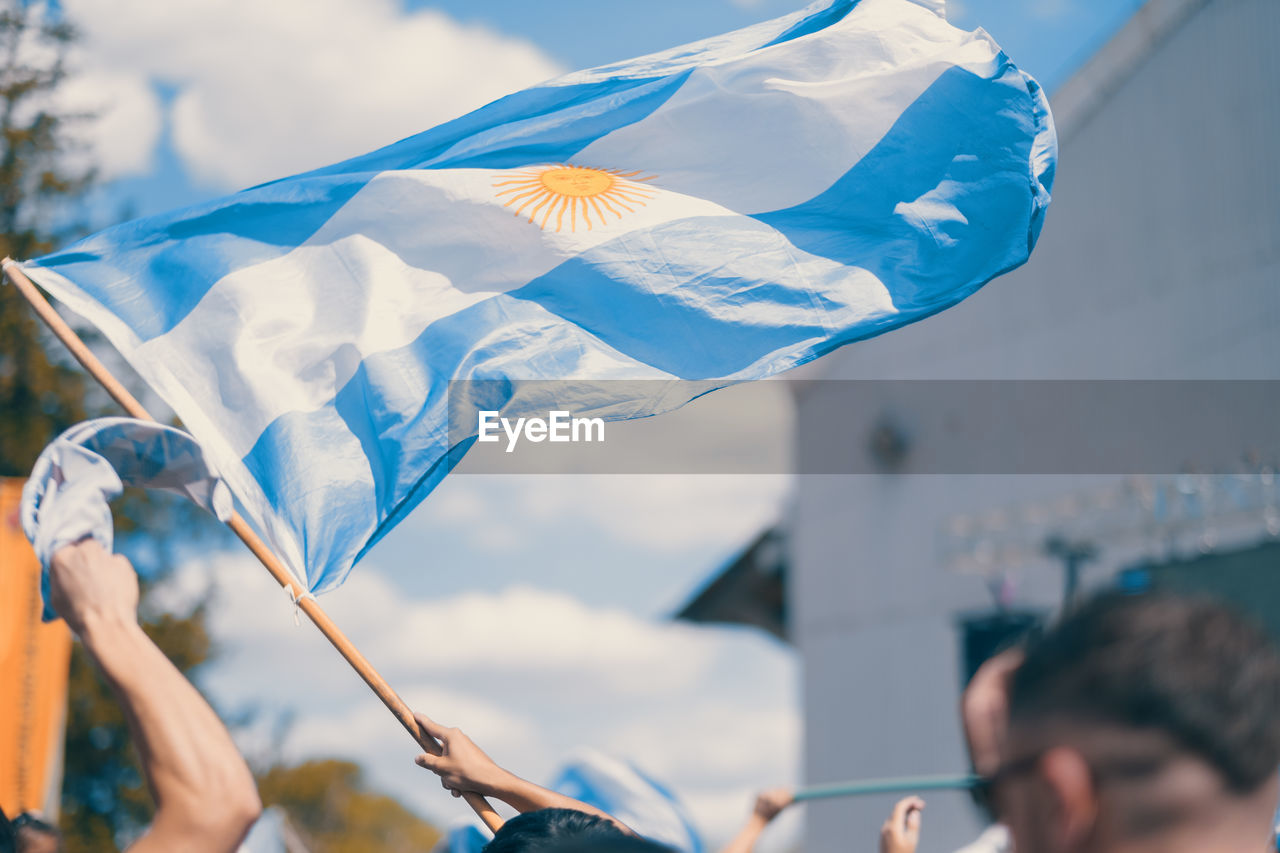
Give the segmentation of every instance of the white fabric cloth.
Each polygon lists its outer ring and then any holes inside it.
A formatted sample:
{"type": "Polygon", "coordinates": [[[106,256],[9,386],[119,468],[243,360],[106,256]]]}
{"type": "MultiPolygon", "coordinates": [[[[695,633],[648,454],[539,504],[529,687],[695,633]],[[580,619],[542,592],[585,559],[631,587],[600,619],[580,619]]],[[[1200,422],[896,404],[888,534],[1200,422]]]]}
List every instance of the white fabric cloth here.
{"type": "Polygon", "coordinates": [[[231,516],[233,501],[228,488],[205,460],[202,449],[189,434],[165,425],[128,418],[103,418],[80,423],[60,435],[41,453],[24,488],[20,508],[22,526],[43,568],[44,620],[57,618],[49,603],[48,566],[57,549],[89,537],[98,541],[107,551],[113,548],[113,522],[108,502],[121,493],[124,485],[164,490],[184,496],[224,521],[231,516]]]}

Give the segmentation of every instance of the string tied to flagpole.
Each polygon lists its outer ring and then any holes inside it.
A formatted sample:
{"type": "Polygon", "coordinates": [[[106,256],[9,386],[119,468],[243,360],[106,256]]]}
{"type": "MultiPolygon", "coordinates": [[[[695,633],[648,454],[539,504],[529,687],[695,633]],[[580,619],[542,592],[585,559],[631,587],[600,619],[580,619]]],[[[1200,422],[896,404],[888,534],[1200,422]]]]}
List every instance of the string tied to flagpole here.
{"type": "Polygon", "coordinates": [[[300,627],[301,623],[300,618],[300,610],[302,601],[309,598],[313,601],[317,601],[315,595],[309,591],[304,591],[299,594],[295,592],[295,588],[293,584],[287,584],[281,587],[285,592],[292,606],[292,614],[295,627],[300,627]]]}

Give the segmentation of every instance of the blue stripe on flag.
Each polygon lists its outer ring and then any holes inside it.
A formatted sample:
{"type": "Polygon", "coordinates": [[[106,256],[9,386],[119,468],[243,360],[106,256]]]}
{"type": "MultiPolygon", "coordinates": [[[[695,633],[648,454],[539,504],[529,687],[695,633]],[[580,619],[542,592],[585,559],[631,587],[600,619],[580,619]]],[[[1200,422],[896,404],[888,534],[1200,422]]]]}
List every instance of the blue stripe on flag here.
{"type": "Polygon", "coordinates": [[[569,260],[507,296],[534,302],[565,322],[585,330],[614,349],[640,362],[684,379],[733,377],[769,354],[802,341],[826,337],[826,312],[838,312],[844,307],[810,285],[798,268],[792,247],[774,228],[750,218],[725,216],[679,220],[627,235],[569,260]],[[735,317],[739,322],[725,322],[726,306],[750,306],[735,317]],[[797,317],[772,310],[798,305],[812,309],[797,317]],[[714,245],[708,245],[707,233],[715,233],[714,245]]]}
{"type": "Polygon", "coordinates": [[[371,153],[299,177],[421,168],[508,168],[566,160],[597,139],[621,127],[641,120],[665,103],[686,80],[692,69],[659,78],[617,79],[563,86],[545,86],[514,93],[471,113],[371,153]]]}
{"type": "Polygon", "coordinates": [[[763,47],[770,47],[797,38],[817,32],[843,19],[858,4],[859,0],[837,0],[827,7],[819,10],[797,22],[763,47]]]}
{"type": "Polygon", "coordinates": [[[39,261],[40,266],[60,273],[90,293],[108,310],[125,322],[139,339],[146,340],[169,331],[198,304],[212,285],[231,271],[285,255],[300,245],[363,187],[371,175],[329,177],[290,185],[285,190],[251,190],[186,209],[128,222],[93,235],[39,261]],[[163,289],[148,288],[140,282],[163,281],[163,289]]]}
{"type": "Polygon", "coordinates": [[[256,187],[204,205],[133,221],[104,231],[40,260],[40,266],[55,270],[90,292],[144,341],[168,332],[190,312],[218,280],[235,270],[284,255],[306,241],[374,176],[387,169],[485,167],[500,168],[565,160],[601,136],[646,117],[680,88],[691,70],[665,78],[642,80],[609,80],[576,86],[548,87],[519,92],[478,111],[378,151],[333,166],[256,187]],[[167,286],[161,293],[149,293],[136,282],[148,279],[163,281],[167,286]],[[160,298],[138,299],[140,293],[160,298]]]}
{"type": "Polygon", "coordinates": [[[904,314],[897,326],[956,304],[991,279],[1026,260],[1034,241],[1031,212],[1039,184],[1033,170],[1033,140],[1044,127],[1032,110],[1022,73],[1007,63],[993,81],[957,67],[950,68],[902,114],[887,135],[828,190],[797,206],[755,216],[785,234],[790,242],[802,250],[870,270],[891,290],[895,306],[904,314]],[[1026,224],[1021,232],[1006,225],[1020,220],[1026,224]],[[988,228],[991,222],[1006,224],[999,232],[988,228]]]}

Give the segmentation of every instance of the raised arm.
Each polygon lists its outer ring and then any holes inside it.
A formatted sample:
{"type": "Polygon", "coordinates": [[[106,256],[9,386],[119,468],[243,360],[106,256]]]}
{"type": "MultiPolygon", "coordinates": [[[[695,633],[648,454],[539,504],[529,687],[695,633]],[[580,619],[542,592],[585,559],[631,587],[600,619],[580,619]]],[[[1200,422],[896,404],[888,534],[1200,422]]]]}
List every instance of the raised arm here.
{"type": "Polygon", "coordinates": [[[723,853],[751,853],[765,828],[777,815],[794,801],[793,794],[789,789],[777,788],[759,794],[754,805],[752,813],[738,833],[721,852],[723,853]]]}
{"type": "Polygon", "coordinates": [[[124,711],[157,809],[151,829],[129,848],[134,853],[229,853],[236,850],[262,809],[251,773],[215,712],[187,680],[144,633],[136,620],[139,592],[136,574],[126,558],[109,554],[96,541],[86,540],[60,549],[50,562],[52,605],[76,633],[114,691],[124,711]]]}
{"type": "Polygon", "coordinates": [[[501,800],[522,813],[547,808],[572,809],[606,818],[628,832],[632,831],[611,815],[595,807],[530,782],[499,766],[459,729],[440,725],[422,714],[415,714],[418,724],[440,743],[443,751],[441,755],[420,754],[415,760],[418,765],[435,773],[441,780],[442,786],[458,798],[464,792],[472,792],[501,800]]]}

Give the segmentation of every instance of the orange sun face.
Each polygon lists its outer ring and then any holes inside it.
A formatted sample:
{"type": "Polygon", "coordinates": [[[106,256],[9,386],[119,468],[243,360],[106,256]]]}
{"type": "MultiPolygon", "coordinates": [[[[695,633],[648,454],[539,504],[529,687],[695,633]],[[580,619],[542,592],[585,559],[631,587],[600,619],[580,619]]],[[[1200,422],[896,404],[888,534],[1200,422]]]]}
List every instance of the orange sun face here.
{"type": "Polygon", "coordinates": [[[522,169],[494,183],[499,198],[505,198],[504,207],[515,207],[515,216],[528,215],[528,221],[545,230],[551,224],[558,233],[567,225],[570,231],[576,231],[580,221],[588,230],[605,223],[608,215],[618,218],[643,206],[655,195],[655,191],[641,182],[652,180],[653,176],[637,178],[640,173],[561,164],[522,169]]]}

